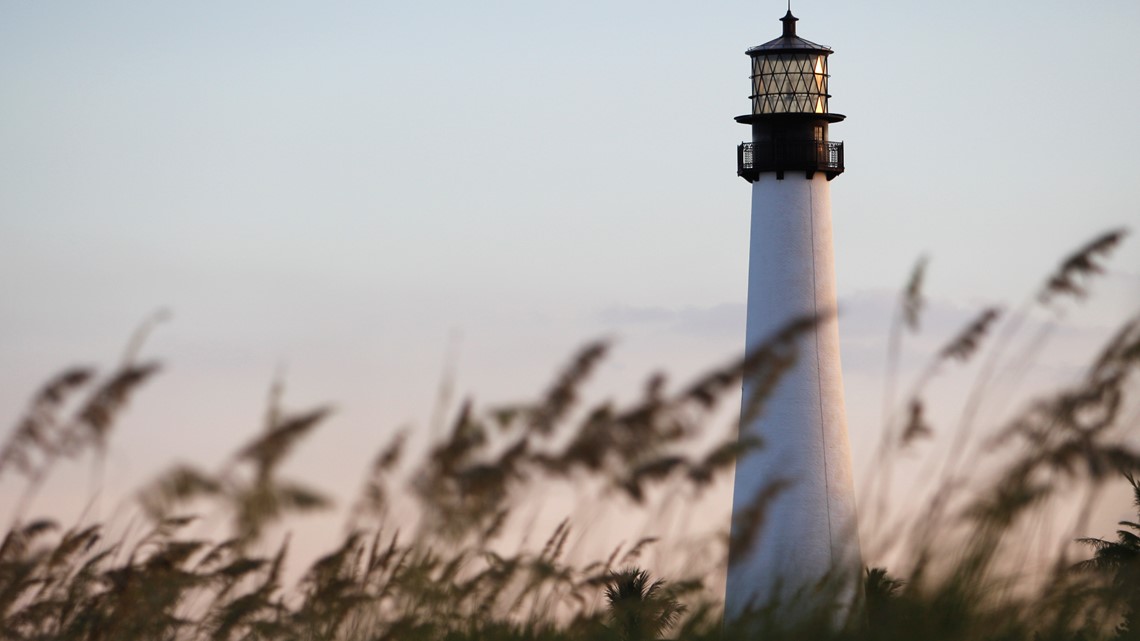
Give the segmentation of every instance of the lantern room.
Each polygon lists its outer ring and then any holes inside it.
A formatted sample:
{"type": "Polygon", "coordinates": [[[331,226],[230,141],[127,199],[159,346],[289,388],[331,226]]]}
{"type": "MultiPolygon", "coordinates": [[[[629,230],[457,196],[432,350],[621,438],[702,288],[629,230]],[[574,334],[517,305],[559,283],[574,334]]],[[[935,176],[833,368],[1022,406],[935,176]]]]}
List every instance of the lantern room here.
{"type": "Polygon", "coordinates": [[[796,18],[790,11],[782,18],[783,32],[780,37],[747,50],[751,63],[751,113],[735,118],[739,122],[751,125],[753,130],[752,142],[740,145],[738,149],[738,174],[753,183],[763,171],[773,171],[780,180],[788,170],[803,170],[809,179],[818,171],[823,171],[829,180],[843,171],[843,143],[828,141],[828,125],[843,120],[844,115],[829,113],[828,102],[828,57],[833,52],[830,48],[804,39],[796,34],[796,18]]]}
{"type": "Polygon", "coordinates": [[[827,56],[831,53],[831,49],[796,36],[795,27],[796,18],[789,11],[781,21],[784,25],[783,35],[779,38],[748,50],[752,65],[752,114],[797,113],[827,113],[828,92],[827,56]]]}

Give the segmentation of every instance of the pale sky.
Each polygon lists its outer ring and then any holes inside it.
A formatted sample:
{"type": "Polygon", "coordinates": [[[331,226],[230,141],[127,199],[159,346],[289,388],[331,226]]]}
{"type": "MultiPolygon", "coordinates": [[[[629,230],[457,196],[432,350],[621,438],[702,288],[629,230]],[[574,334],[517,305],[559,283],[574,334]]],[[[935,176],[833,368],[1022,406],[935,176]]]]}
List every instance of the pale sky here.
{"type": "MultiPolygon", "coordinates": [[[[258,428],[266,389],[275,372],[285,369],[290,407],[335,403],[340,413],[299,454],[295,469],[342,497],[356,489],[369,457],[397,426],[428,424],[450,343],[458,392],[491,402],[535,395],[575,346],[600,334],[618,339],[616,353],[594,390],[625,389],[660,367],[682,380],[742,349],[750,188],[735,173],[735,146],[750,133],[732,119],[750,108],[747,48],[778,36],[784,2],[388,2],[85,2],[0,0],[0,409],[11,426],[40,382],[72,362],[112,366],[135,326],[159,307],[174,315],[145,346],[168,369],[139,395],[112,441],[107,492],[125,492],[178,458],[213,465],[258,428]]],[[[876,441],[886,328],[892,297],[919,254],[931,256],[927,353],[982,305],[1023,300],[1068,251],[1108,227],[1138,226],[1140,62],[1135,45],[1140,6],[1135,0],[905,3],[795,1],[800,36],[831,46],[831,108],[849,118],[832,128],[832,138],[846,141],[847,172],[832,183],[845,374],[856,467],[876,441]]],[[[1140,237],[1117,253],[1089,311],[1073,316],[1055,351],[1042,357],[1035,385],[1070,381],[1082,356],[1140,303],[1140,237]]]]}

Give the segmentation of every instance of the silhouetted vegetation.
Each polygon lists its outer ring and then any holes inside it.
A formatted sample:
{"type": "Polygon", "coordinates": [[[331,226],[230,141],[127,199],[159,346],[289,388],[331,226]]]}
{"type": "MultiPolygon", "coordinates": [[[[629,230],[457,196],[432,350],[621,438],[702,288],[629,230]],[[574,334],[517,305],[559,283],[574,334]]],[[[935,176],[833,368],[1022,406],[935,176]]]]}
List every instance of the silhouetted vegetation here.
{"type": "MultiPolygon", "coordinates": [[[[1096,239],[1065,260],[1023,307],[1010,313],[987,307],[948,341],[897,406],[888,388],[883,443],[862,505],[864,516],[883,520],[867,530],[894,537],[891,569],[867,569],[861,602],[837,625],[832,604],[820,603],[816,615],[781,626],[782,604],[771,604],[753,620],[722,623],[718,566],[695,560],[681,576],[638,566],[647,547],[665,544],[674,556],[696,548],[691,542],[670,544],[668,528],[629,544],[617,541],[604,559],[580,559],[567,550],[577,524],[565,519],[535,546],[526,543],[520,498],[556,484],[587,488],[588,496],[633,507],[658,505],[676,495],[692,503],[730,471],[737,456],[761,442],[706,438],[723,400],[751,376],[760,392],[744,404],[744,414],[762,413],[764,396],[795,361],[797,342],[818,320],[798,319],[756,351],[675,388],[654,375],[634,402],[584,402],[583,384],[607,355],[606,342],[585,345],[534,402],[483,408],[468,399],[452,413],[446,434],[420,457],[409,453],[409,435],[401,433],[377,453],[351,506],[346,534],[288,585],[289,539],[271,536],[288,516],[320,512],[333,500],[303,481],[282,477],[281,464],[332,415],[328,407],[289,412],[274,385],[262,430],[214,469],[186,463],[173,467],[137,492],[138,515],[147,525],[110,538],[111,523],[81,523],[67,528],[52,520],[28,517],[35,493],[60,460],[102,455],[128,402],[161,368],[156,362],[138,360],[136,340],[122,363],[104,375],[88,367],[70,368],[43,385],[0,449],[0,484],[24,486],[13,523],[0,544],[0,636],[5,639],[121,640],[202,639],[331,640],[714,639],[1083,640],[1140,638],[1140,522],[1123,521],[1115,539],[1081,538],[1091,557],[1070,559],[1063,535],[1043,577],[1027,578],[1015,561],[1027,524],[1044,517],[1054,500],[1126,478],[1140,507],[1140,452],[1133,446],[1140,361],[1140,316],[1125,321],[1074,385],[1037,399],[1000,426],[983,426],[994,470],[962,460],[981,419],[985,393],[1011,360],[1004,356],[1032,310],[1051,312],[1086,295],[1088,282],[1124,234],[1116,230],[1096,239]],[[936,435],[922,395],[942,369],[985,353],[978,380],[956,425],[954,445],[930,471],[937,488],[925,508],[898,521],[889,518],[884,499],[892,461],[936,435]],[[192,526],[203,513],[224,514],[225,533],[199,535],[192,526]]],[[[903,331],[917,331],[923,311],[923,262],[905,287],[888,351],[893,378],[903,331]]],[[[743,531],[763,533],[765,495],[742,518],[743,531]]],[[[722,532],[705,542],[727,560],[727,513],[722,532]]]]}

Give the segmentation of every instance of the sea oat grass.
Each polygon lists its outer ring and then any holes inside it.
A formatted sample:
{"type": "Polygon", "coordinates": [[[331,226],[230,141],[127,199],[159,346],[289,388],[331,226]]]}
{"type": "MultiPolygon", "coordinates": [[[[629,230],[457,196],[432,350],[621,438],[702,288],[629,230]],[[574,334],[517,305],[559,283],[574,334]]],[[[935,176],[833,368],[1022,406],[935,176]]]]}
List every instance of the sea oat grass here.
{"type": "MultiPolygon", "coordinates": [[[[1081,538],[1090,556],[1081,563],[1059,551],[1044,580],[1026,581],[1007,560],[1025,544],[1019,535],[1065,493],[1128,479],[1140,510],[1139,453],[1132,447],[1140,356],[1140,318],[1125,321],[1074,385],[1037,399],[991,432],[986,447],[995,452],[996,470],[980,476],[964,474],[958,463],[988,387],[982,380],[964,408],[956,444],[934,471],[937,487],[926,504],[899,520],[887,520],[884,498],[893,459],[933,442],[941,417],[930,417],[922,394],[941,369],[989,350],[980,375],[988,380],[1009,363],[1002,352],[1024,322],[1025,311],[1000,317],[997,308],[984,309],[940,350],[896,410],[893,387],[902,343],[896,332],[917,331],[924,307],[924,260],[906,286],[888,347],[890,388],[885,397],[883,442],[864,507],[895,540],[897,564],[867,570],[860,602],[839,620],[818,594],[802,594],[816,615],[786,621],[787,604],[765,604],[739,620],[723,621],[718,591],[724,563],[697,561],[699,549],[725,560],[728,547],[763,538],[768,502],[786,486],[776,482],[739,514],[741,535],[730,541],[725,526],[704,542],[678,541],[667,528],[607,545],[603,558],[583,558],[574,545],[588,525],[565,518],[535,545],[516,535],[530,520],[526,501],[556,486],[577,488],[577,499],[664,514],[664,505],[697,500],[731,469],[737,456],[764,443],[729,436],[702,447],[722,400],[748,378],[758,392],[743,403],[746,416],[764,412],[764,399],[796,359],[796,344],[821,318],[798,319],[754,351],[674,389],[654,375],[634,402],[588,402],[583,386],[608,353],[604,341],[585,345],[534,402],[484,408],[470,399],[451,412],[447,430],[420,459],[408,453],[408,434],[402,431],[377,453],[350,508],[345,533],[288,585],[285,569],[303,562],[291,557],[288,537],[272,541],[269,533],[294,514],[319,514],[332,500],[305,482],[281,477],[281,464],[333,416],[330,407],[285,411],[280,384],[272,386],[264,427],[216,468],[181,462],[137,492],[138,515],[147,525],[107,541],[114,524],[90,523],[64,530],[52,520],[24,518],[32,496],[58,460],[103,452],[131,396],[159,370],[157,364],[136,362],[140,336],[133,340],[124,364],[102,377],[88,367],[67,369],[40,389],[0,450],[0,482],[24,485],[25,497],[0,545],[0,636],[4,639],[117,640],[527,640],[760,639],[1062,641],[1139,638],[1140,523],[1125,520],[1114,538],[1081,538]],[[680,573],[635,567],[654,548],[692,562],[680,573]],[[195,515],[222,514],[227,527],[215,535],[192,534],[195,515]]],[[[1124,232],[1111,232],[1087,244],[1062,263],[1030,303],[1052,309],[1081,296],[1124,232]]]]}

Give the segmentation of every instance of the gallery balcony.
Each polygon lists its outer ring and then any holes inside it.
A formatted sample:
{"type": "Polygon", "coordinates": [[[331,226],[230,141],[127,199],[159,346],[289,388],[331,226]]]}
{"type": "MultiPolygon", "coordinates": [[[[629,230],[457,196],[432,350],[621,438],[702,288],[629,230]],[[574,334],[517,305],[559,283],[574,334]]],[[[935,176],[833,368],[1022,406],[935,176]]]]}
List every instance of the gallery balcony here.
{"type": "Polygon", "coordinates": [[[738,146],[738,174],[750,183],[755,181],[762,172],[772,172],[776,174],[777,179],[783,179],[786,171],[804,171],[807,178],[812,178],[816,172],[823,172],[829,181],[844,171],[844,155],[843,142],[808,140],[781,140],[783,141],[745,142],[738,146]]]}

